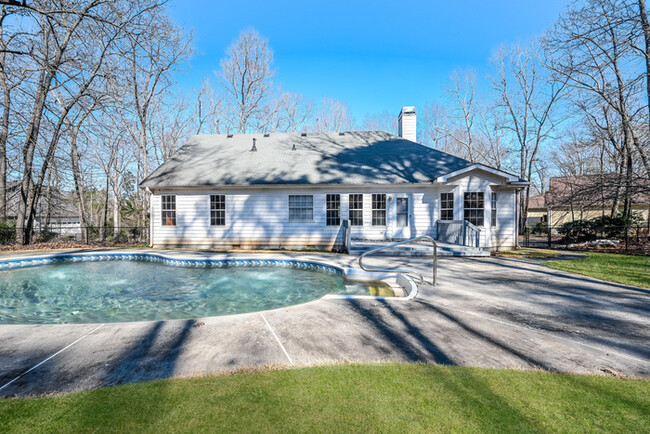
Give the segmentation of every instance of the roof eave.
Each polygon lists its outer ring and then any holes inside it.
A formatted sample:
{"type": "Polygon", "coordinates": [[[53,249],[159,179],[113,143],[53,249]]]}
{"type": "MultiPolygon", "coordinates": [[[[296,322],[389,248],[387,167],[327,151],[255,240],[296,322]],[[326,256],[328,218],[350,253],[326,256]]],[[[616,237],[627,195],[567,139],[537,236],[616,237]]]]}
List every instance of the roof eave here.
{"type": "Polygon", "coordinates": [[[474,170],[482,170],[504,178],[506,178],[508,184],[516,185],[518,183],[526,183],[523,185],[529,185],[528,181],[522,180],[518,177],[507,172],[497,169],[478,163],[474,163],[463,168],[446,174],[438,177],[435,181],[439,183],[443,183],[447,182],[450,178],[464,174],[470,172],[474,170]]]}

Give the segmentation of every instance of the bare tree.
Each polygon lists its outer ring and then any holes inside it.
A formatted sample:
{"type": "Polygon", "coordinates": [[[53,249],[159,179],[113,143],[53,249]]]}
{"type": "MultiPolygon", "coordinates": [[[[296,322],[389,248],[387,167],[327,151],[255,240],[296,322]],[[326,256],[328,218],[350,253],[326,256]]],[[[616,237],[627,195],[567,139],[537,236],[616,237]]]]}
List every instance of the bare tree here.
{"type": "Polygon", "coordinates": [[[279,95],[275,96],[269,106],[266,114],[264,123],[259,130],[269,132],[293,132],[305,128],[307,123],[313,112],[313,105],[311,101],[307,100],[300,94],[289,92],[281,92],[279,95]]]}
{"type": "Polygon", "coordinates": [[[362,130],[373,131],[381,131],[388,132],[392,134],[397,134],[397,116],[392,114],[387,111],[382,111],[384,112],[371,114],[366,115],[363,121],[362,126],[362,130]]]}
{"type": "MultiPolygon", "coordinates": [[[[191,55],[191,38],[172,23],[170,19],[161,8],[152,8],[141,14],[134,20],[133,29],[123,35],[119,42],[119,55],[111,58],[111,62],[107,63],[105,74],[109,77],[116,109],[122,117],[123,123],[139,150],[138,161],[137,180],[141,180],[149,174],[151,141],[149,136],[152,106],[159,104],[172,84],[171,73],[186,59],[191,55]]],[[[142,190],[139,205],[141,210],[138,224],[145,222],[145,215],[148,209],[148,195],[142,190]]]]}
{"type": "Polygon", "coordinates": [[[468,73],[462,74],[458,72],[454,72],[450,75],[451,87],[447,90],[452,96],[454,102],[453,107],[452,118],[457,122],[447,132],[463,151],[462,155],[470,161],[475,162],[479,161],[479,156],[475,148],[475,121],[477,114],[477,107],[475,91],[476,83],[476,75],[472,73],[468,73]]]}
{"type": "MultiPolygon", "coordinates": [[[[507,120],[504,126],[508,129],[513,138],[518,156],[518,173],[523,179],[532,180],[536,163],[541,149],[553,139],[553,134],[562,119],[558,109],[566,81],[557,81],[543,75],[541,66],[531,49],[525,49],[518,45],[508,48],[502,47],[492,60],[496,73],[492,79],[493,87],[499,97],[499,105],[506,110],[507,120]]],[[[520,202],[520,229],[524,230],[531,188],[527,186],[520,202]]]]}
{"type": "Polygon", "coordinates": [[[221,60],[221,69],[219,77],[225,91],[229,97],[228,102],[234,116],[229,121],[228,128],[240,133],[244,133],[256,130],[268,116],[268,104],[273,90],[272,79],[274,73],[272,69],[273,53],[268,46],[268,41],[255,30],[249,30],[240,34],[239,38],[228,48],[225,59],[221,60]]]}
{"type": "Polygon", "coordinates": [[[171,97],[166,100],[158,99],[150,106],[150,113],[148,121],[148,136],[151,140],[151,147],[153,151],[155,164],[159,165],[166,161],[190,136],[197,129],[196,122],[199,121],[198,111],[200,106],[198,103],[195,110],[191,110],[191,105],[187,98],[181,97],[171,97]]]}
{"type": "Polygon", "coordinates": [[[350,113],[349,107],[342,101],[327,97],[321,100],[320,104],[313,127],[313,132],[338,132],[354,130],[354,123],[350,113]]]}
{"type": "Polygon", "coordinates": [[[73,5],[68,2],[36,2],[28,8],[27,18],[31,21],[26,27],[36,31],[23,37],[31,38],[32,48],[28,56],[33,69],[26,81],[32,87],[29,120],[27,124],[23,149],[23,173],[16,229],[17,239],[23,243],[28,243],[31,237],[35,216],[36,205],[59,139],[68,114],[93,84],[109,48],[130,18],[127,8],[121,8],[124,4],[107,3],[100,0],[88,0],[73,5]],[[34,157],[42,131],[41,126],[46,113],[56,118],[42,160],[38,176],[34,179],[34,157]],[[61,110],[53,111],[48,101],[56,87],[69,96],[61,110]]]}
{"type": "Polygon", "coordinates": [[[507,158],[510,153],[509,143],[505,126],[507,113],[500,107],[485,107],[478,113],[477,128],[479,135],[479,147],[482,160],[488,165],[497,169],[502,170],[507,169],[507,158]]]}
{"type": "Polygon", "coordinates": [[[201,90],[197,96],[197,125],[196,134],[203,134],[204,132],[210,134],[219,134],[221,131],[221,121],[223,114],[223,101],[215,92],[211,84],[210,80],[206,78],[203,82],[201,90]],[[208,131],[205,132],[206,127],[208,127],[208,131]]]}
{"type": "MultiPolygon", "coordinates": [[[[122,210],[124,202],[124,186],[129,176],[129,170],[136,160],[137,150],[129,133],[120,127],[122,120],[120,116],[105,114],[97,120],[89,132],[89,157],[91,162],[101,169],[106,181],[104,213],[108,212],[109,197],[111,198],[113,227],[114,234],[120,233],[122,210]]],[[[107,227],[106,217],[102,226],[107,227]]]]}
{"type": "Polygon", "coordinates": [[[450,118],[447,107],[440,104],[428,104],[424,109],[423,121],[420,123],[422,132],[421,137],[423,137],[422,142],[432,147],[446,152],[450,152],[452,147],[450,143],[451,139],[448,133],[450,126],[449,120],[450,118]]]}
{"type": "Polygon", "coordinates": [[[1,104],[2,112],[2,116],[0,120],[0,219],[4,221],[7,217],[7,146],[9,138],[11,125],[10,122],[10,116],[12,109],[12,93],[24,80],[25,74],[21,67],[22,61],[18,58],[26,53],[18,40],[19,33],[14,33],[5,38],[4,25],[11,15],[16,14],[16,10],[2,6],[0,9],[0,89],[2,92],[2,99],[1,104]]]}
{"type": "Polygon", "coordinates": [[[650,184],[650,160],[648,154],[648,124],[647,115],[648,93],[642,94],[642,83],[647,86],[647,47],[643,51],[637,47],[639,37],[646,39],[647,21],[644,4],[623,0],[590,0],[580,4],[574,5],[567,13],[563,14],[544,40],[547,56],[546,66],[569,84],[579,97],[576,103],[592,126],[607,137],[607,142],[618,154],[618,171],[623,179],[622,194],[624,207],[623,214],[628,218],[639,169],[643,171],[646,184],[650,184]],[[645,67],[638,64],[639,52],[646,58],[645,67]],[[636,161],[640,161],[640,168],[636,168],[636,161]]]}
{"type": "Polygon", "coordinates": [[[70,163],[72,172],[77,199],[77,203],[80,225],[83,228],[87,226],[87,220],[84,196],[84,182],[82,178],[81,159],[78,143],[81,133],[81,128],[85,125],[86,121],[98,107],[99,103],[99,99],[92,99],[91,103],[81,107],[76,117],[66,119],[68,138],[70,163]]]}
{"type": "MultiPolygon", "coordinates": [[[[648,114],[648,122],[650,122],[650,24],[648,20],[647,10],[645,4],[645,0],[637,0],[638,11],[638,22],[639,21],[642,34],[643,45],[644,45],[642,49],[637,48],[643,57],[645,65],[646,91],[646,103],[648,114]]],[[[634,23],[632,27],[637,27],[634,23]]],[[[633,19],[632,22],[637,21],[633,19]]]]}

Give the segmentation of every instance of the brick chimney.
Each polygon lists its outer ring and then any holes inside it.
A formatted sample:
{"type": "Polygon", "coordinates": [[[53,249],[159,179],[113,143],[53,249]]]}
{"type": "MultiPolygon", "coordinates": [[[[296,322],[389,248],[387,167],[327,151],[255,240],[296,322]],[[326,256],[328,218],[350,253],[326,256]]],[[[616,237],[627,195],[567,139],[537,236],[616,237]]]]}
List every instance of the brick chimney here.
{"type": "Polygon", "coordinates": [[[417,141],[416,118],[416,112],[415,107],[412,106],[402,107],[398,119],[398,135],[403,138],[415,142],[417,141]]]}

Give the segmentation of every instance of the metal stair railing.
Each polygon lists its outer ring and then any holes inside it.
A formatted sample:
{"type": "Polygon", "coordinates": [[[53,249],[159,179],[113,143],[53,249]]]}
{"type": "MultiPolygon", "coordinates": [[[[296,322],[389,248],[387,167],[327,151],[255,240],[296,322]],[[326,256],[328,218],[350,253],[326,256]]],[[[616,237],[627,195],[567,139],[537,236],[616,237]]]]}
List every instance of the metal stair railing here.
{"type": "Polygon", "coordinates": [[[359,256],[358,261],[359,267],[366,272],[380,272],[401,273],[413,278],[417,278],[419,284],[425,283],[425,280],[421,273],[414,270],[386,269],[372,269],[366,268],[363,264],[363,258],[369,255],[389,248],[414,242],[420,240],[427,240],[431,242],[433,247],[433,264],[432,268],[433,272],[433,279],[432,284],[437,285],[437,244],[433,238],[429,236],[419,236],[410,239],[398,242],[374,249],[365,252],[359,256]]]}

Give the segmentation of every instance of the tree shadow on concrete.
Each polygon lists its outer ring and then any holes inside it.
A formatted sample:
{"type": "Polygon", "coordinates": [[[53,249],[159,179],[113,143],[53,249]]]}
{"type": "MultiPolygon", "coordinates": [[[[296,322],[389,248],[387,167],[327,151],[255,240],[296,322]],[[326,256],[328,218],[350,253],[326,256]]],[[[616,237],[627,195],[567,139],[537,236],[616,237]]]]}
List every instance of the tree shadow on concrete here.
{"type": "Polygon", "coordinates": [[[491,337],[471,326],[466,322],[454,315],[441,309],[430,303],[422,300],[415,300],[414,302],[423,306],[450,321],[454,324],[470,334],[470,335],[495,347],[517,358],[531,366],[531,367],[553,372],[557,370],[546,363],[527,355],[507,344],[491,337]]]}
{"type": "Polygon", "coordinates": [[[482,307],[484,313],[518,324],[524,324],[532,329],[576,338],[584,342],[619,349],[633,356],[650,359],[647,342],[647,321],[642,320],[650,315],[649,300],[643,290],[594,280],[562,275],[535,269],[523,269],[512,264],[504,264],[499,261],[489,261],[473,258],[472,263],[484,263],[501,267],[524,273],[518,275],[489,272],[474,272],[466,269],[464,279],[477,287],[490,289],[492,297],[498,295],[493,290],[500,287],[500,296],[526,303],[521,307],[504,301],[504,305],[498,303],[482,307]],[[556,279],[544,279],[541,283],[534,278],[539,274],[553,276],[556,279]],[[506,292],[502,294],[505,286],[506,292]]]}
{"type": "MultiPolygon", "coordinates": [[[[407,322],[406,327],[418,340],[425,350],[424,353],[412,347],[411,343],[402,336],[398,331],[394,330],[382,320],[381,315],[373,310],[364,306],[356,299],[347,299],[348,304],[355,312],[361,316],[377,330],[396,349],[411,362],[422,362],[433,361],[440,364],[449,365],[456,364],[451,360],[439,348],[420,333],[414,326],[407,322]]],[[[405,319],[401,315],[400,318],[405,319]]]]}
{"type": "Polygon", "coordinates": [[[160,333],[166,321],[156,321],[145,335],[135,341],[133,345],[125,349],[117,359],[109,362],[110,368],[104,377],[103,385],[105,386],[158,379],[171,378],[186,339],[195,323],[194,319],[183,320],[182,326],[176,328],[175,321],[166,323],[175,325],[171,334],[160,333]]]}

